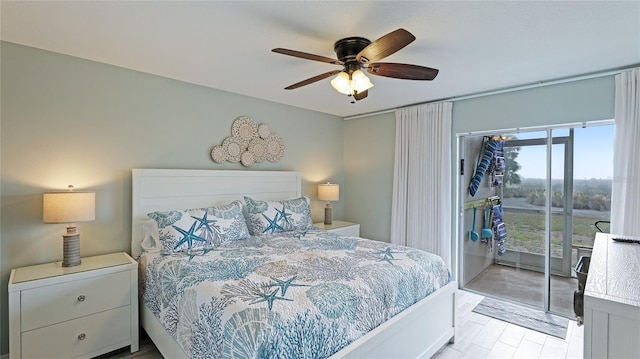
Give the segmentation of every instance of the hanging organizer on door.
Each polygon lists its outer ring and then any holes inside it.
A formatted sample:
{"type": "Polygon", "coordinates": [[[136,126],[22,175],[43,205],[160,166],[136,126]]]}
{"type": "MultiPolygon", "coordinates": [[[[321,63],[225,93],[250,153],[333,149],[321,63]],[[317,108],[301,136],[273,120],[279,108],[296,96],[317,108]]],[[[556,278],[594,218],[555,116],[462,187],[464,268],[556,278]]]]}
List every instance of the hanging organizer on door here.
{"type": "Polygon", "coordinates": [[[504,155],[504,142],[499,136],[496,142],[496,148],[494,152],[489,171],[491,175],[490,180],[490,187],[502,187],[504,180],[504,173],[506,169],[506,161],[504,155]]]}

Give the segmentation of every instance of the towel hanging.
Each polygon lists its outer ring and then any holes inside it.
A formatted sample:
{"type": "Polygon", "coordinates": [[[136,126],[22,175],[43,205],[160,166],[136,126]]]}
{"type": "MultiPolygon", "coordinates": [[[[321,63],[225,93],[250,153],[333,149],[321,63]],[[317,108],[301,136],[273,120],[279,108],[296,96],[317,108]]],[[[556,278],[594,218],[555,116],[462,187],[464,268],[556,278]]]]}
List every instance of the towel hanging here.
{"type": "Polygon", "coordinates": [[[471,180],[469,187],[469,194],[474,197],[482,181],[484,175],[488,170],[492,160],[494,152],[498,146],[498,142],[492,139],[487,140],[487,137],[483,138],[484,152],[481,146],[475,172],[471,180]]]}

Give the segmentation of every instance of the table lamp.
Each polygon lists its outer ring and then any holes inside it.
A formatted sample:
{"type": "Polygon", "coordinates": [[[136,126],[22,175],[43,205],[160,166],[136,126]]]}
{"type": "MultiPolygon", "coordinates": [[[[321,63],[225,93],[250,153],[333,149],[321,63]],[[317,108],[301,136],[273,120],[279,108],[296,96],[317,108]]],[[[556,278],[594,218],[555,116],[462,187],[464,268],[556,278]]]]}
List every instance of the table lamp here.
{"type": "Polygon", "coordinates": [[[80,245],[79,241],[80,235],[76,230],[76,222],[95,221],[95,192],[77,192],[73,191],[73,186],[69,186],[69,191],[65,192],[46,192],[43,196],[43,223],[67,223],[67,232],[63,236],[63,258],[62,267],[69,267],[76,266],[81,263],[80,254],[80,245]]]}
{"type": "Polygon", "coordinates": [[[327,182],[326,184],[318,184],[318,199],[327,202],[325,209],[325,215],[324,224],[332,224],[332,215],[331,213],[332,209],[330,201],[339,201],[339,185],[327,182]]]}

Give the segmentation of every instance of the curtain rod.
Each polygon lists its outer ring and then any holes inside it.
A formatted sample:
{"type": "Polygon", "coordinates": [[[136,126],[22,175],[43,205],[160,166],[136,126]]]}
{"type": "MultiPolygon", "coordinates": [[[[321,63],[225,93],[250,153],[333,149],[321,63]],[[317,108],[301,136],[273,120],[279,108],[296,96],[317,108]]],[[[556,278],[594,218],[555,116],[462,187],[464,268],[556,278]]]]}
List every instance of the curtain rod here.
{"type": "Polygon", "coordinates": [[[614,75],[640,67],[640,64],[636,64],[632,66],[575,76],[544,81],[540,81],[533,83],[482,92],[473,93],[460,96],[454,96],[449,98],[423,102],[390,109],[383,110],[351,116],[344,117],[343,120],[348,120],[378,115],[393,112],[399,109],[424,104],[442,102],[452,102],[487,96],[535,88],[584,80],[614,75]]]}
{"type": "Polygon", "coordinates": [[[507,128],[492,130],[486,130],[455,133],[456,137],[477,136],[495,135],[505,133],[513,133],[518,134],[527,132],[544,131],[548,129],[561,129],[574,127],[575,128],[581,127],[582,128],[611,125],[616,121],[613,119],[608,119],[606,120],[599,120],[565,123],[554,125],[545,125],[511,128],[507,128]]]}

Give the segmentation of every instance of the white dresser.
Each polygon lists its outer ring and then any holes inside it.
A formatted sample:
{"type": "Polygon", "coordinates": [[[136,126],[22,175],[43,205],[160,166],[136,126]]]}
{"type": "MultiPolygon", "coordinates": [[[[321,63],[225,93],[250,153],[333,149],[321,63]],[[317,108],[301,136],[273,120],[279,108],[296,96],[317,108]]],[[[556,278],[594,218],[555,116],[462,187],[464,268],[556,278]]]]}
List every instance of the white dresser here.
{"type": "Polygon", "coordinates": [[[597,233],[588,272],[584,296],[584,358],[640,358],[640,244],[619,243],[612,240],[612,237],[631,238],[627,236],[621,236],[597,233]]]}
{"type": "Polygon", "coordinates": [[[80,266],[62,267],[61,262],[18,268],[11,271],[8,288],[9,294],[9,324],[10,358],[86,358],[103,354],[127,345],[131,345],[131,352],[137,351],[139,346],[138,331],[138,308],[137,287],[138,283],[137,262],[125,253],[115,253],[106,255],[82,258],[80,266]]]}
{"type": "Polygon", "coordinates": [[[344,236],[350,236],[359,237],[360,231],[360,225],[356,223],[347,222],[343,221],[338,221],[334,220],[331,224],[324,224],[323,222],[315,223],[314,224],[316,227],[327,230],[329,232],[335,233],[344,236]]]}

